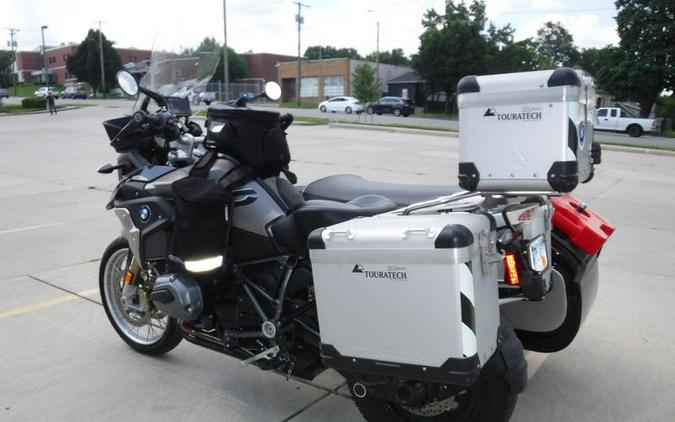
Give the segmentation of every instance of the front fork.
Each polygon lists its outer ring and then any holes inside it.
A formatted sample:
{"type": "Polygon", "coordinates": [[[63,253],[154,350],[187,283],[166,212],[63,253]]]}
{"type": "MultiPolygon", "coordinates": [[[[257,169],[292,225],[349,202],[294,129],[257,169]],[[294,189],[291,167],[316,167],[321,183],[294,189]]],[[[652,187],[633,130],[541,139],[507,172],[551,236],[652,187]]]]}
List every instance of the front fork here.
{"type": "Polygon", "coordinates": [[[142,268],[136,256],[130,253],[131,258],[124,274],[122,293],[120,300],[123,307],[127,312],[142,313],[150,313],[151,309],[151,303],[149,299],[149,292],[145,287],[140,285],[142,268]]]}

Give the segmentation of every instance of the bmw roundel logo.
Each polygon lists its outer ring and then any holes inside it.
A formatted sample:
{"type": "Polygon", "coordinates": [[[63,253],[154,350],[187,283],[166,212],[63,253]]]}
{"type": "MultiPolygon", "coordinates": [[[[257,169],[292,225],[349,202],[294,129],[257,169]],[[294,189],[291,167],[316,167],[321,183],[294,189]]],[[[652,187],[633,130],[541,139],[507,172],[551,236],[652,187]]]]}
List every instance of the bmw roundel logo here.
{"type": "Polygon", "coordinates": [[[142,222],[147,222],[150,218],[152,214],[151,211],[150,206],[149,208],[146,204],[139,209],[138,213],[139,217],[142,222]]]}

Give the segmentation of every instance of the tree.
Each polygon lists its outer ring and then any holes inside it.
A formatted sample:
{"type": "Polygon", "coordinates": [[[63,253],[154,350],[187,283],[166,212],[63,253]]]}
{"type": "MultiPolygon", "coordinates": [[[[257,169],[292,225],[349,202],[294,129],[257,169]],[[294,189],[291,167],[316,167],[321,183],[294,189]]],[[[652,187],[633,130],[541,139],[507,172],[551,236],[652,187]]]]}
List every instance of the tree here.
{"type": "Polygon", "coordinates": [[[671,0],[617,0],[615,4],[618,8],[617,23],[620,40],[619,47],[610,48],[603,52],[602,57],[605,66],[598,70],[597,78],[599,85],[610,92],[619,99],[635,100],[640,103],[641,117],[647,117],[661,92],[675,89],[675,25],[675,3],[671,0]]]}
{"type": "Polygon", "coordinates": [[[493,74],[526,71],[537,69],[536,43],[530,38],[518,42],[514,42],[513,37],[515,31],[508,23],[505,27],[497,29],[491,22],[487,32],[487,51],[485,59],[486,63],[486,73],[493,74]]]}
{"type": "Polygon", "coordinates": [[[352,86],[353,84],[354,95],[362,101],[369,102],[376,100],[380,94],[378,85],[375,74],[375,69],[371,67],[371,65],[367,63],[362,63],[355,67],[353,75],[353,79],[352,86]]]}
{"type": "MultiPolygon", "coordinates": [[[[90,29],[86,37],[79,46],[77,50],[73,55],[69,56],[66,63],[68,72],[76,76],[80,81],[84,81],[99,91],[101,88],[101,76],[99,46],[99,31],[90,29]]],[[[110,41],[101,33],[103,49],[105,76],[107,82],[106,91],[110,89],[115,83],[115,75],[122,67],[121,59],[113,46],[113,42],[110,41]]]]}
{"type": "Polygon", "coordinates": [[[318,45],[316,46],[308,46],[305,52],[304,57],[310,60],[337,58],[345,58],[360,59],[362,58],[354,48],[337,48],[333,46],[322,46],[318,45]]]}
{"type": "MultiPolygon", "coordinates": [[[[404,51],[400,48],[397,48],[390,51],[383,51],[379,52],[379,62],[382,63],[395,65],[402,66],[409,66],[411,62],[410,58],[405,55],[404,51]]],[[[375,62],[377,59],[377,52],[372,52],[365,57],[365,60],[375,62]]]]}
{"type": "Polygon", "coordinates": [[[211,52],[216,50],[223,47],[219,44],[218,43],[214,37],[205,37],[195,51],[200,52],[211,52]]]}
{"type": "Polygon", "coordinates": [[[0,50],[0,87],[11,85],[13,82],[13,72],[12,65],[14,60],[14,56],[11,51],[0,50]]]}
{"type": "Polygon", "coordinates": [[[539,67],[543,69],[552,69],[557,67],[574,65],[579,60],[579,53],[574,44],[573,37],[565,27],[559,22],[555,22],[547,21],[537,32],[537,36],[536,40],[537,46],[537,52],[539,56],[539,67]]]}
{"type": "Polygon", "coordinates": [[[420,46],[418,54],[414,57],[413,66],[418,73],[426,80],[430,92],[443,91],[447,92],[445,108],[448,112],[451,95],[455,92],[457,84],[460,78],[466,75],[484,73],[487,42],[482,32],[486,24],[485,5],[483,1],[475,0],[467,7],[463,2],[455,4],[453,0],[446,0],[444,14],[440,14],[434,9],[427,10],[422,21],[425,30],[420,37],[420,46]]]}
{"type": "Polygon", "coordinates": [[[602,54],[604,54],[604,49],[590,48],[584,49],[580,52],[578,63],[576,63],[579,67],[594,76],[596,76],[600,68],[606,65],[601,59],[602,54]]]}
{"type": "MultiPolygon", "coordinates": [[[[247,77],[249,72],[248,64],[231,48],[228,47],[228,62],[229,78],[230,82],[247,77]]],[[[224,69],[223,65],[224,59],[224,52],[222,46],[218,47],[220,56],[218,64],[214,75],[211,81],[218,82],[222,82],[224,79],[224,69]]]]}

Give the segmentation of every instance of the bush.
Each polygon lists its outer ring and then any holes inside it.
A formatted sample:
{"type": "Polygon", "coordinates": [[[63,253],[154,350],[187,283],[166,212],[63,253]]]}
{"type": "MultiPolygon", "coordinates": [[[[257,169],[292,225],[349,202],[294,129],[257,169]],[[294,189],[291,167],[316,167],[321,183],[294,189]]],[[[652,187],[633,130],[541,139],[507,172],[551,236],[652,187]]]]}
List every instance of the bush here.
{"type": "Polygon", "coordinates": [[[21,103],[23,109],[45,109],[47,100],[44,98],[24,98],[21,103]]]}
{"type": "Polygon", "coordinates": [[[657,100],[656,113],[656,117],[661,117],[665,119],[669,119],[675,127],[675,96],[662,96],[657,100]]]}

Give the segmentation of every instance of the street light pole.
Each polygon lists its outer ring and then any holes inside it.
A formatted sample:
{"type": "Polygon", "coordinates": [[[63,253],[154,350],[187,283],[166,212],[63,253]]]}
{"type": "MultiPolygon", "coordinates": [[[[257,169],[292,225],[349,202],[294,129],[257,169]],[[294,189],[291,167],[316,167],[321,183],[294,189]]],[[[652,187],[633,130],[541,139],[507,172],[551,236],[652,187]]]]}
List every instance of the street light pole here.
{"type": "Polygon", "coordinates": [[[17,71],[18,71],[16,63],[16,49],[17,43],[15,40],[15,36],[18,31],[19,33],[19,28],[4,28],[10,31],[10,48],[12,53],[13,67],[13,73],[12,71],[13,80],[14,96],[17,96],[17,71]]]}
{"type": "MultiPolygon", "coordinates": [[[[380,23],[379,18],[376,23],[377,23],[376,44],[376,77],[378,88],[378,90],[381,90],[380,84],[379,63],[379,49],[380,27],[380,23]]],[[[371,9],[366,10],[371,13],[375,14],[375,11],[371,9]]]]}
{"type": "Polygon", "coordinates": [[[42,40],[42,63],[43,67],[42,69],[43,75],[45,78],[47,90],[48,93],[49,91],[49,78],[47,74],[46,65],[46,52],[44,36],[44,30],[48,28],[48,26],[44,25],[41,26],[42,40]]]}
{"type": "Polygon", "coordinates": [[[302,7],[310,8],[310,6],[298,1],[293,2],[298,5],[298,13],[296,16],[296,21],[298,25],[297,67],[296,94],[297,107],[301,107],[301,78],[302,74],[301,69],[301,26],[304,22],[304,17],[302,17],[302,7]]]}
{"type": "Polygon", "coordinates": [[[99,49],[100,66],[101,70],[101,88],[103,93],[103,97],[106,98],[106,82],[105,78],[104,59],[102,39],[102,35],[101,28],[102,21],[98,20],[98,25],[99,49]]]}
{"type": "Polygon", "coordinates": [[[227,23],[226,4],[226,0],[223,0],[223,10],[224,32],[224,53],[223,57],[224,75],[224,95],[222,100],[226,101],[230,99],[228,95],[229,79],[229,54],[227,40],[227,23]]]}

